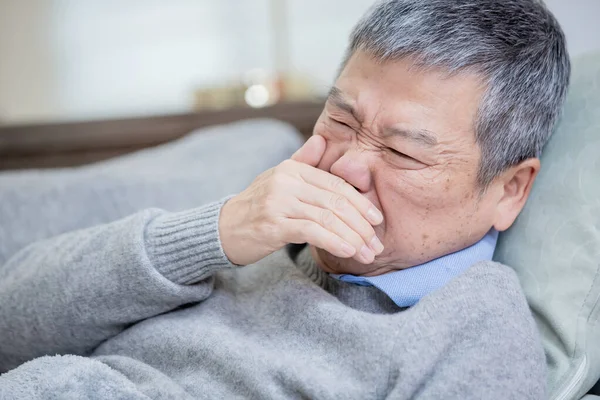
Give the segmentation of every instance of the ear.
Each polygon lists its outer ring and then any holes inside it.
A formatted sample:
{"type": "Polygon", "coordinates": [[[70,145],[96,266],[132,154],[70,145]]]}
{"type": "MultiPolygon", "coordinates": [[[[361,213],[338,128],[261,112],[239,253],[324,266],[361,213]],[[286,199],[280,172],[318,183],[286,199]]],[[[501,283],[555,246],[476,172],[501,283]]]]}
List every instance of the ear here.
{"type": "Polygon", "coordinates": [[[494,224],[494,228],[499,231],[503,231],[507,229],[512,225],[524,206],[529,195],[534,181],[540,169],[540,161],[536,158],[526,160],[504,172],[498,179],[501,181],[498,183],[503,185],[503,192],[496,208],[496,216],[494,224]]]}

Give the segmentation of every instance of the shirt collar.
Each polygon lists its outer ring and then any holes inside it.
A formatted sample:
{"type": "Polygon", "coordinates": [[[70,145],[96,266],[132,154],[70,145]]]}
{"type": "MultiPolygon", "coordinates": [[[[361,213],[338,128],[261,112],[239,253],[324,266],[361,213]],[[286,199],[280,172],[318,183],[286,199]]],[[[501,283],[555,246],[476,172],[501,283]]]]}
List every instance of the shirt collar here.
{"type": "Polygon", "coordinates": [[[468,248],[441,257],[423,264],[406,269],[390,272],[382,275],[370,277],[355,276],[346,274],[338,275],[330,274],[334,278],[346,282],[367,286],[375,286],[386,294],[400,307],[409,307],[414,305],[424,296],[440,288],[474,264],[480,261],[490,261],[493,256],[499,232],[493,229],[482,239],[468,248]]]}

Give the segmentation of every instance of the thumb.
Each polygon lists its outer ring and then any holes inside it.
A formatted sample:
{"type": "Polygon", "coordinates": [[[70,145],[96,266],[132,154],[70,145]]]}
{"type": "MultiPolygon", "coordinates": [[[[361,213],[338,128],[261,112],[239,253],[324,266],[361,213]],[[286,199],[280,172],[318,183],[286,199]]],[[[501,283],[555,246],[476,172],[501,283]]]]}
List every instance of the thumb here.
{"type": "Polygon", "coordinates": [[[312,135],[303,146],[292,155],[291,159],[295,161],[303,163],[315,167],[319,164],[325,152],[326,146],[326,139],[319,135],[312,135]]]}

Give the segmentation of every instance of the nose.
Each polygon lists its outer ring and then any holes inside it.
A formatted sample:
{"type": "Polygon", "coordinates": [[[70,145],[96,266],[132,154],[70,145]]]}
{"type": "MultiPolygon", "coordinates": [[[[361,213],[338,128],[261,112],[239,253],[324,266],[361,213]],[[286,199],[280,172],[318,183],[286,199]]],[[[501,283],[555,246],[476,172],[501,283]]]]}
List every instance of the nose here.
{"type": "Polygon", "coordinates": [[[359,148],[353,147],[348,149],[331,165],[330,170],[331,173],[342,178],[347,182],[352,185],[360,192],[364,194],[370,191],[372,187],[372,176],[369,165],[369,152],[359,148]]]}

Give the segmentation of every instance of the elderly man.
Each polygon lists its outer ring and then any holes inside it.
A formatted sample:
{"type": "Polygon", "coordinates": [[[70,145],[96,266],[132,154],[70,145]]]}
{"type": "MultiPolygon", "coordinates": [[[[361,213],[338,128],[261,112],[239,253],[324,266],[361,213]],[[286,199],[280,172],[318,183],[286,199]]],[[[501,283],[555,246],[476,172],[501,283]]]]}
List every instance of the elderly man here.
{"type": "Polygon", "coordinates": [[[251,398],[490,398],[539,399],[545,397],[545,359],[536,328],[515,275],[508,267],[491,262],[497,233],[510,227],[524,205],[540,167],[538,155],[554,128],[568,85],[570,67],[561,28],[543,4],[535,0],[389,0],[376,4],[353,30],[347,55],[310,140],[290,159],[259,176],[245,191],[229,199],[182,212],[146,210],[128,218],[34,243],[13,256],[0,268],[0,369],[10,372],[0,377],[0,398],[111,398],[134,399],[251,398]]]}

